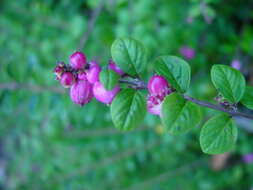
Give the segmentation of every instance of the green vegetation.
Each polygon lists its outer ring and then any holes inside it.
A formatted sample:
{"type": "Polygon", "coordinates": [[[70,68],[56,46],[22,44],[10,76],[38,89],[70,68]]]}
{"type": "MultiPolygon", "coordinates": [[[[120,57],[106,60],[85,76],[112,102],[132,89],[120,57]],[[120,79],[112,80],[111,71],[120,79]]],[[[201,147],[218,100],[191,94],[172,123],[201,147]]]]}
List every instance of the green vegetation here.
{"type": "MultiPolygon", "coordinates": [[[[189,95],[213,102],[221,81],[214,86],[211,81],[221,77],[216,75],[211,79],[210,70],[214,64],[230,65],[234,60],[240,60],[240,70],[246,78],[245,96],[242,92],[234,92],[231,88],[238,80],[225,82],[232,83],[227,89],[223,89],[223,94],[232,102],[242,101],[245,106],[252,109],[252,103],[253,69],[252,65],[253,59],[253,6],[250,0],[241,1],[235,0],[228,1],[222,0],[178,0],[174,1],[156,0],[77,0],[73,1],[69,0],[56,1],[50,0],[22,0],[16,1],[2,0],[0,10],[0,43],[1,49],[0,74],[0,189],[49,190],[53,189],[80,190],[119,190],[123,189],[150,190],[185,189],[192,190],[249,189],[253,187],[253,164],[242,162],[242,155],[253,152],[253,122],[242,118],[235,118],[238,129],[238,135],[230,118],[223,114],[209,120],[217,111],[201,107],[201,115],[207,121],[203,128],[195,127],[184,135],[173,136],[165,131],[158,117],[147,113],[143,122],[137,129],[124,133],[112,126],[113,122],[118,123],[118,128],[124,129],[124,114],[121,119],[115,111],[116,120],[112,121],[110,110],[107,105],[94,101],[82,107],[72,103],[67,90],[63,90],[58,82],[54,80],[53,69],[57,61],[68,61],[69,55],[78,49],[87,55],[88,60],[95,60],[104,66],[111,57],[111,46],[115,39],[122,39],[113,45],[130,44],[124,37],[130,36],[146,45],[144,49],[141,44],[135,47],[146,54],[139,60],[147,60],[147,71],[142,74],[144,62],[140,61],[137,68],[132,68],[129,72],[143,75],[142,78],[149,79],[155,69],[158,73],[165,70],[158,66],[166,60],[166,56],[155,59],[159,55],[174,55],[186,59],[191,67],[191,80],[187,68],[185,79],[191,83],[191,89],[188,83],[175,83],[181,92],[187,91],[189,95]],[[207,141],[222,133],[228,134],[227,138],[234,139],[237,135],[237,143],[233,147],[218,137],[216,141],[222,141],[231,151],[221,168],[215,166],[219,158],[202,153],[201,147],[208,153],[213,153],[213,148],[207,141]],[[217,130],[209,132],[211,127],[216,125],[214,119],[218,122],[228,121],[223,131],[217,130]],[[182,55],[182,47],[191,47],[194,51],[194,56],[182,55]],[[200,132],[209,135],[209,139],[201,140],[200,132]]],[[[143,94],[129,91],[130,96],[128,102],[133,102],[143,94]]],[[[120,52],[114,52],[113,59],[118,60],[125,56],[120,52]]],[[[111,89],[116,79],[107,72],[104,77],[113,77],[112,83],[107,85],[111,89]]],[[[167,99],[168,105],[173,103],[169,99],[179,98],[185,106],[185,102],[175,95],[167,99]]],[[[253,114],[239,104],[239,108],[246,112],[253,114]]],[[[186,121],[197,126],[197,121],[186,121]]],[[[140,112],[138,118],[142,118],[144,113],[140,112]]],[[[174,123],[167,118],[166,123],[174,123]]],[[[144,103],[135,106],[145,107],[144,103]]],[[[169,80],[173,74],[166,76],[169,80]]],[[[139,123],[130,119],[133,124],[139,123]]],[[[195,114],[200,114],[198,108],[195,114]]],[[[215,68],[219,71],[223,68],[215,68]]]]}

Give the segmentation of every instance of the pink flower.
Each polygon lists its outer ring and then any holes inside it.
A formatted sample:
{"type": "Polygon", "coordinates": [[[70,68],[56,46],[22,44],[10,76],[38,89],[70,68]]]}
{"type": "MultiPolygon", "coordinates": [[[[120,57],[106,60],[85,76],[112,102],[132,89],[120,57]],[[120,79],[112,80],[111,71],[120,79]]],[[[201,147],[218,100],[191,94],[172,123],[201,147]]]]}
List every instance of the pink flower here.
{"type": "Polygon", "coordinates": [[[152,93],[148,94],[147,103],[147,108],[148,112],[151,112],[149,113],[156,115],[160,115],[161,117],[161,113],[162,103],[164,99],[168,94],[172,93],[172,90],[168,88],[166,89],[165,89],[161,92],[158,94],[154,93],[153,95],[152,93]]]}
{"type": "Polygon", "coordinates": [[[242,156],[244,162],[247,163],[252,163],[253,161],[253,153],[249,153],[244,155],[243,154],[243,158],[242,156]]]}
{"type": "Polygon", "coordinates": [[[92,83],[91,85],[86,79],[84,80],[78,80],[72,87],[71,85],[70,94],[71,99],[74,103],[79,104],[82,106],[87,103],[90,102],[93,97],[92,87],[92,83]]]}
{"type": "Polygon", "coordinates": [[[183,57],[189,60],[194,58],[195,56],[195,50],[194,49],[187,46],[183,46],[180,48],[180,52],[182,56],[185,56],[183,57]]]}
{"type": "Polygon", "coordinates": [[[156,115],[161,115],[161,111],[162,103],[165,97],[172,92],[171,88],[170,88],[169,84],[164,77],[157,75],[151,77],[148,83],[148,89],[149,93],[147,99],[147,109],[149,113],[156,115]]]}
{"type": "Polygon", "coordinates": [[[75,80],[74,75],[70,72],[64,72],[61,76],[60,81],[61,85],[66,88],[68,88],[72,85],[74,84],[75,80]]]}
{"type": "Polygon", "coordinates": [[[241,69],[241,64],[240,60],[236,59],[234,59],[233,61],[232,59],[231,66],[232,67],[236,69],[239,70],[241,69]]]}
{"type": "Polygon", "coordinates": [[[110,90],[106,90],[100,82],[96,82],[93,87],[93,93],[96,99],[101,102],[106,104],[110,104],[113,100],[116,95],[120,90],[120,87],[118,85],[113,89],[109,91],[110,90]]]}
{"type": "Polygon", "coordinates": [[[56,76],[56,79],[59,80],[60,80],[61,76],[64,71],[65,64],[63,63],[65,62],[59,62],[54,69],[54,71],[53,71],[56,76]]]}
{"type": "Polygon", "coordinates": [[[159,93],[166,88],[170,87],[169,86],[168,82],[167,81],[164,77],[158,75],[154,75],[156,76],[153,76],[149,79],[148,84],[148,89],[149,93],[154,93],[158,94],[159,93]]]}
{"type": "Polygon", "coordinates": [[[70,57],[70,65],[75,69],[80,69],[84,68],[84,66],[86,63],[86,59],[85,55],[81,52],[77,52],[73,53],[70,57]]]}
{"type": "Polygon", "coordinates": [[[87,78],[86,73],[82,71],[83,72],[78,73],[78,79],[81,80],[87,80],[87,78]]]}
{"type": "Polygon", "coordinates": [[[124,73],[115,63],[113,60],[109,60],[108,68],[114,71],[120,75],[123,75],[124,73]]]}
{"type": "Polygon", "coordinates": [[[96,62],[92,61],[94,62],[90,62],[90,67],[88,71],[87,72],[87,79],[90,83],[94,84],[95,82],[99,81],[99,75],[101,71],[101,68],[96,62]]]}

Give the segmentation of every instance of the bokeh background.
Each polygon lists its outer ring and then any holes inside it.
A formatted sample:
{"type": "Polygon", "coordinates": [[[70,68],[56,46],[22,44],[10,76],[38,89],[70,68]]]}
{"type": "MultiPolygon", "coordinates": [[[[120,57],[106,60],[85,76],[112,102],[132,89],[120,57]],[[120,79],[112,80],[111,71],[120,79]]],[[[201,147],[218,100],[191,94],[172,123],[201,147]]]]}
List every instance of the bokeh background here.
{"type": "MultiPolygon", "coordinates": [[[[244,156],[253,152],[253,122],[238,118],[239,135],[237,145],[230,153],[214,156],[207,155],[201,152],[198,139],[200,127],[196,128],[185,135],[174,137],[164,131],[158,118],[148,114],[143,125],[133,131],[123,133],[113,127],[108,107],[94,100],[89,104],[81,107],[72,103],[67,90],[63,89],[54,78],[52,71],[57,61],[61,60],[67,62],[70,54],[80,48],[90,60],[97,60],[101,65],[105,65],[110,57],[110,45],[116,37],[131,36],[143,42],[148,49],[149,65],[147,77],[152,75],[152,62],[156,56],[164,54],[176,55],[185,58],[192,67],[192,77],[191,90],[187,93],[197,98],[212,101],[217,94],[210,81],[210,67],[214,64],[223,64],[230,65],[236,62],[236,66],[245,76],[249,85],[253,85],[253,2],[249,0],[103,0],[1,0],[0,5],[0,141],[0,189],[37,190],[131,190],[197,190],[248,190],[253,189],[253,159],[244,156]]],[[[215,112],[208,109],[202,109],[205,120],[215,112]]]]}

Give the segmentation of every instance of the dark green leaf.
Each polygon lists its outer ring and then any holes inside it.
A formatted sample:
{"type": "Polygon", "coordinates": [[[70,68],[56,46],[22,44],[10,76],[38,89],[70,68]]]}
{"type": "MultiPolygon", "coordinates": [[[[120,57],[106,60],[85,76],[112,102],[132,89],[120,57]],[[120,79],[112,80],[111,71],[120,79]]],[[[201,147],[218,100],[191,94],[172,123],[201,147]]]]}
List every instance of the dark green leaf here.
{"type": "Polygon", "coordinates": [[[201,115],[199,107],[195,104],[191,102],[185,100],[183,97],[176,93],[172,93],[166,97],[162,105],[162,117],[161,117],[163,125],[165,126],[169,133],[174,134],[181,134],[198,125],[201,119],[201,115]]]}
{"type": "Polygon", "coordinates": [[[144,46],[138,41],[134,39],[130,38],[119,38],[114,41],[111,48],[111,54],[113,59],[122,70],[130,75],[138,75],[143,72],[146,66],[147,61],[146,58],[146,52],[144,46]]]}
{"type": "Polygon", "coordinates": [[[241,101],[241,103],[245,106],[250,109],[253,109],[253,87],[251,86],[246,86],[244,95],[241,101]]]}
{"type": "Polygon", "coordinates": [[[245,80],[242,74],[237,70],[228,66],[224,65],[214,65],[211,70],[211,78],[213,83],[215,87],[228,101],[232,103],[236,103],[240,101],[243,96],[245,89],[245,80]]]}
{"type": "Polygon", "coordinates": [[[186,62],[182,59],[175,56],[160,56],[155,60],[154,65],[155,71],[160,75],[164,76],[175,89],[180,92],[185,92],[188,88],[190,84],[190,78],[191,72],[190,67],[187,62],[186,62]]]}
{"type": "Polygon", "coordinates": [[[200,145],[203,152],[210,154],[220,154],[228,151],[232,149],[236,141],[237,137],[237,128],[233,120],[229,115],[225,114],[221,114],[219,115],[214,117],[208,120],[204,125],[201,130],[200,137],[200,145]]]}
{"type": "Polygon", "coordinates": [[[121,130],[130,130],[136,128],[143,120],[146,113],[146,105],[145,100],[141,93],[135,90],[131,89],[124,89],[116,96],[112,103],[111,108],[111,113],[113,124],[114,122],[115,127],[121,130]]]}
{"type": "Polygon", "coordinates": [[[114,71],[109,69],[106,69],[101,71],[99,76],[100,80],[100,81],[107,90],[111,90],[115,87],[119,80],[119,75],[115,72],[114,71]]]}

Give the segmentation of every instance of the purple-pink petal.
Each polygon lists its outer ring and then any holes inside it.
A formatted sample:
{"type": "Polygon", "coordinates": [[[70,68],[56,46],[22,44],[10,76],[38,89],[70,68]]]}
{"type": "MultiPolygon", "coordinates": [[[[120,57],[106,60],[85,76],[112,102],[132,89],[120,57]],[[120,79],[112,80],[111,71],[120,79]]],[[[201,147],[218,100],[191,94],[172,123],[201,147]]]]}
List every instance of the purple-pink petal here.
{"type": "Polygon", "coordinates": [[[85,103],[86,104],[92,99],[93,95],[92,88],[92,84],[91,84],[86,80],[79,80],[72,86],[71,87],[70,92],[70,96],[72,101],[77,104],[80,104],[82,107],[85,103]]]}
{"type": "Polygon", "coordinates": [[[93,93],[95,98],[99,101],[106,104],[110,104],[113,100],[116,95],[120,90],[120,87],[118,85],[111,90],[110,91],[105,89],[103,85],[99,82],[96,82],[93,87],[93,93]]]}
{"type": "Polygon", "coordinates": [[[86,64],[86,56],[81,52],[77,52],[73,53],[70,57],[70,65],[75,69],[83,69],[85,64],[86,64]]]}

